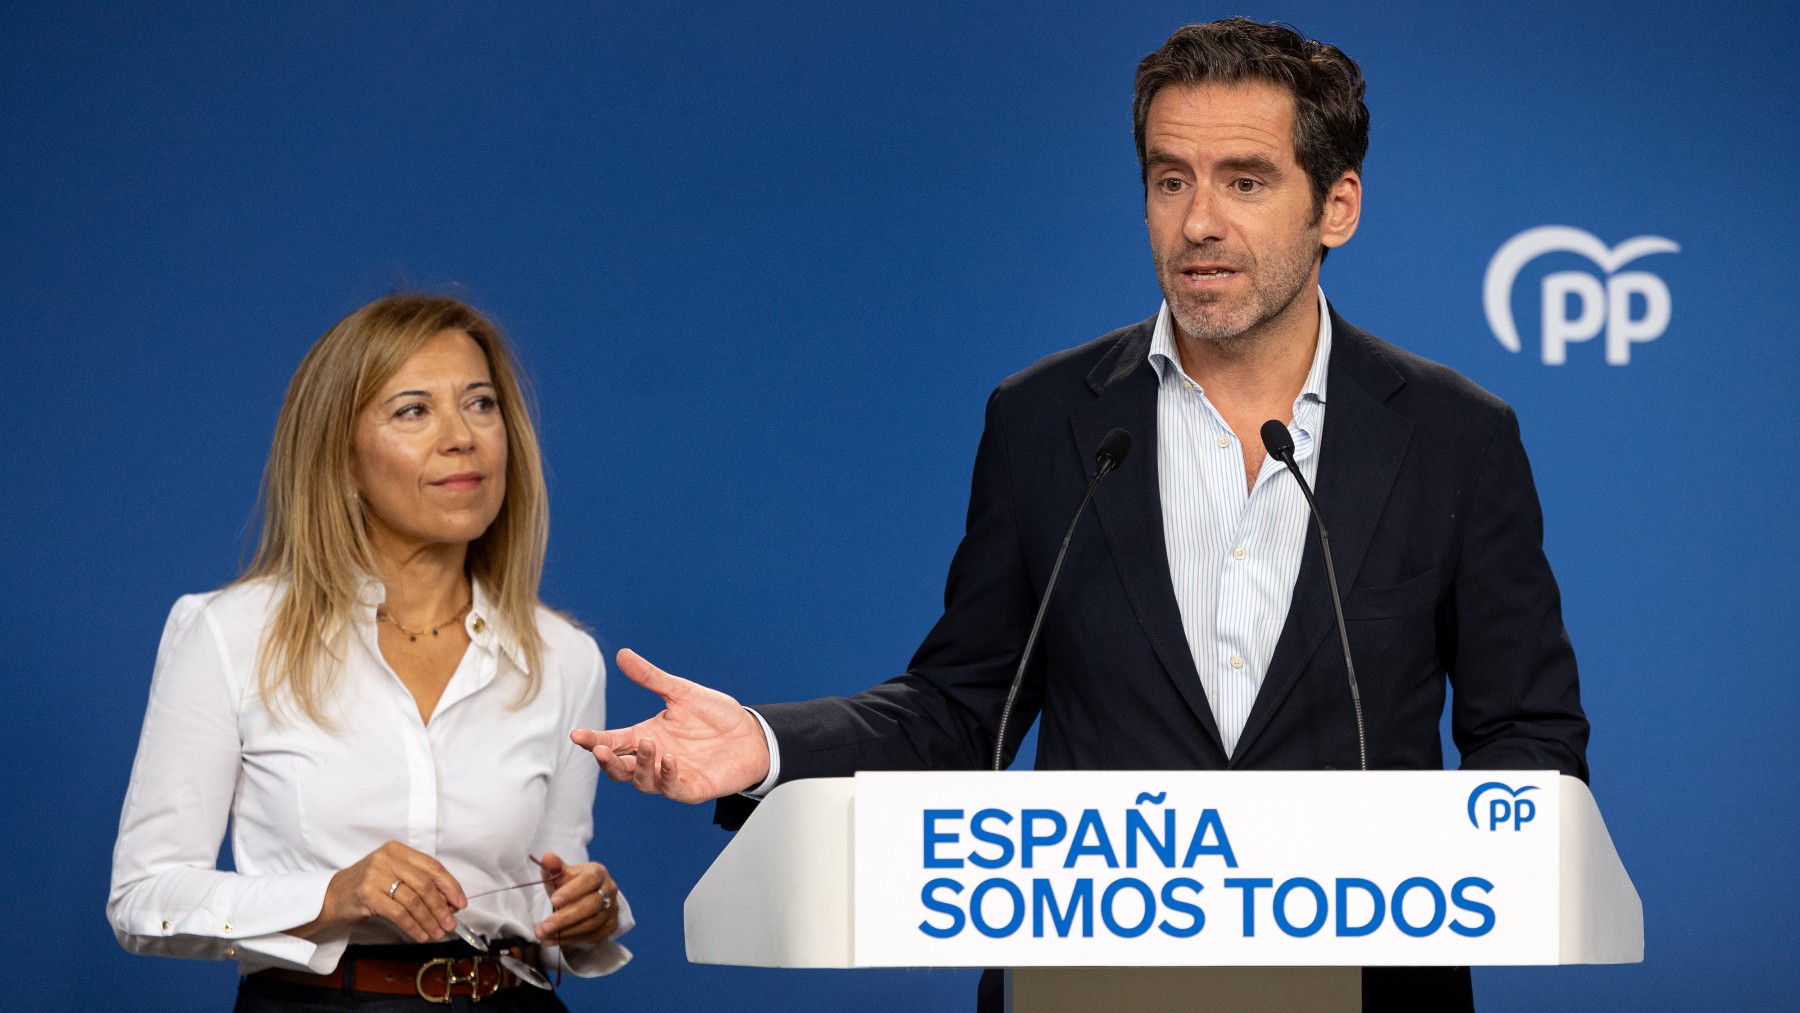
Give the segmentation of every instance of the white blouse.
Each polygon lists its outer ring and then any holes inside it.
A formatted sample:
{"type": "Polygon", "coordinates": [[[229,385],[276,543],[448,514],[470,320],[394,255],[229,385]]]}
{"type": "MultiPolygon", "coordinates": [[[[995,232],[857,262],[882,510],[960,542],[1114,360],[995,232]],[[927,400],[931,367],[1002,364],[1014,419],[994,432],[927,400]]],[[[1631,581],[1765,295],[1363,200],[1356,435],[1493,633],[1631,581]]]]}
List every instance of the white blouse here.
{"type": "MultiPolygon", "coordinates": [[[[586,861],[598,769],[591,756],[569,742],[569,729],[604,727],[604,666],[594,640],[545,608],[537,614],[545,644],[541,689],[531,702],[517,707],[527,663],[478,583],[464,624],[471,642],[426,725],[411,695],[382,657],[376,641],[375,610],[385,591],[369,580],[354,614],[347,656],[326,700],[327,728],[293,714],[271,715],[256,688],[255,657],[282,588],[276,581],[256,581],[178,600],[159,645],[148,705],[115,847],[108,915],[121,944],[134,953],[237,961],[241,974],[275,966],[324,974],[336,967],[347,944],[410,942],[385,920],[371,919],[304,939],[286,933],[319,915],[330,878],[391,839],[439,859],[472,898],[459,920],[480,933],[527,938],[552,909],[541,886],[474,897],[492,888],[537,881],[541,876],[527,856],[553,851],[569,864],[586,861]],[[216,868],[228,818],[234,871],[216,868]]],[[[629,950],[611,940],[599,948],[544,953],[579,975],[607,974],[630,960],[629,950]]],[[[619,935],[635,923],[622,895],[619,935]]]]}

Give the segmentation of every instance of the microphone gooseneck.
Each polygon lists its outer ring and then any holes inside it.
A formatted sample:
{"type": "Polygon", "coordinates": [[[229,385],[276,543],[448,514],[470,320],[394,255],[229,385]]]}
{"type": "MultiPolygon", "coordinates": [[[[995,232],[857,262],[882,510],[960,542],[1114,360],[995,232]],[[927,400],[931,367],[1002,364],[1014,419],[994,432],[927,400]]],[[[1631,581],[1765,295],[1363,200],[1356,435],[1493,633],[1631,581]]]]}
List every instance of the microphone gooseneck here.
{"type": "Polygon", "coordinates": [[[1342,605],[1327,531],[1312,492],[1294,459],[1294,444],[1290,433],[1282,422],[1272,419],[1263,424],[1260,431],[1265,448],[1270,456],[1284,463],[1299,485],[1314,519],[1322,548],[1338,633],[1347,671],[1348,683],[1356,721],[1360,766],[1363,771],[1368,770],[1365,729],[1359,691],[1348,641],[1342,605]]]}
{"type": "Polygon", "coordinates": [[[1011,714],[1036,642],[1053,592],[1078,523],[1102,479],[1125,459],[1131,447],[1131,435],[1123,428],[1113,428],[1102,438],[1094,457],[1095,471],[1063,539],[1007,695],[996,735],[992,768],[996,772],[1002,769],[1006,734],[1011,714]]]}

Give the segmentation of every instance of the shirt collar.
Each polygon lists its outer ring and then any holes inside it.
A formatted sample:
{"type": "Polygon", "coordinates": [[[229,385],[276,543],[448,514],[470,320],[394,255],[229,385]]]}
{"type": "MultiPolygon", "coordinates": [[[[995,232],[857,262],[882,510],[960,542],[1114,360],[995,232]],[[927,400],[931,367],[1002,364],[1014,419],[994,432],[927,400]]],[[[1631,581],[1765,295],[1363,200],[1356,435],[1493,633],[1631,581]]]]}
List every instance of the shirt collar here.
{"type": "MultiPolygon", "coordinates": [[[[1319,324],[1315,353],[1296,405],[1297,410],[1302,402],[1311,401],[1321,404],[1325,402],[1330,348],[1333,335],[1328,303],[1321,287],[1317,291],[1319,307],[1319,324]]],[[[1162,304],[1156,319],[1148,360],[1156,372],[1160,382],[1168,382],[1171,376],[1186,380],[1177,352],[1172,314],[1166,300],[1162,304]]]]}
{"type": "Polygon", "coordinates": [[[521,672],[529,674],[528,661],[517,636],[501,615],[494,601],[489,596],[482,581],[472,580],[472,607],[465,621],[465,627],[472,641],[508,657],[521,672]]]}
{"type": "MultiPolygon", "coordinates": [[[[480,580],[471,580],[472,594],[470,607],[462,623],[472,643],[485,651],[506,657],[522,672],[529,674],[528,661],[516,635],[500,615],[495,603],[480,580]]],[[[385,585],[377,578],[364,574],[359,587],[359,620],[372,625],[375,621],[375,611],[386,599],[385,585]]]]}

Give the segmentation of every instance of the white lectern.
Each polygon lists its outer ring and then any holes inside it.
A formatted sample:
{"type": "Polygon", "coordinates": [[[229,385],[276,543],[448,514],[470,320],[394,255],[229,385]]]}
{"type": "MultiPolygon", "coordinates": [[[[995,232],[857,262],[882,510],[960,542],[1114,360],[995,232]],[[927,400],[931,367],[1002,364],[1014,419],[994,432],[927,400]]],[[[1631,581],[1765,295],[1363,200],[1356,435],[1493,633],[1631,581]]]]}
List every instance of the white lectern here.
{"type": "Polygon", "coordinates": [[[1642,960],[1642,907],[1585,784],[1551,772],[1147,772],[872,773],[787,784],[772,792],[691,892],[685,908],[687,955],[694,962],[769,967],[1014,967],[1012,1002],[1020,1013],[1075,1009],[1359,1009],[1361,967],[1619,963],[1642,960]]]}

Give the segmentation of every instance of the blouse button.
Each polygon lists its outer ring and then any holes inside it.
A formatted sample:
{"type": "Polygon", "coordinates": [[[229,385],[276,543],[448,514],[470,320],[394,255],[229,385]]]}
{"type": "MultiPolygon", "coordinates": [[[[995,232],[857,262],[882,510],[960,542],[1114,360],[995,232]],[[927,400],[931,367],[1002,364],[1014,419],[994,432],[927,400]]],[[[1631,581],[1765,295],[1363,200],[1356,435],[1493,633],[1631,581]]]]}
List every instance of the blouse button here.
{"type": "Polygon", "coordinates": [[[231,922],[227,921],[223,923],[223,932],[229,933],[233,931],[233,926],[231,922]]]}
{"type": "Polygon", "coordinates": [[[164,919],[161,923],[161,927],[162,931],[168,931],[171,927],[171,923],[164,919]]]}
{"type": "Polygon", "coordinates": [[[478,616],[474,618],[472,626],[475,633],[482,633],[485,629],[485,621],[480,617],[478,616]]]}

